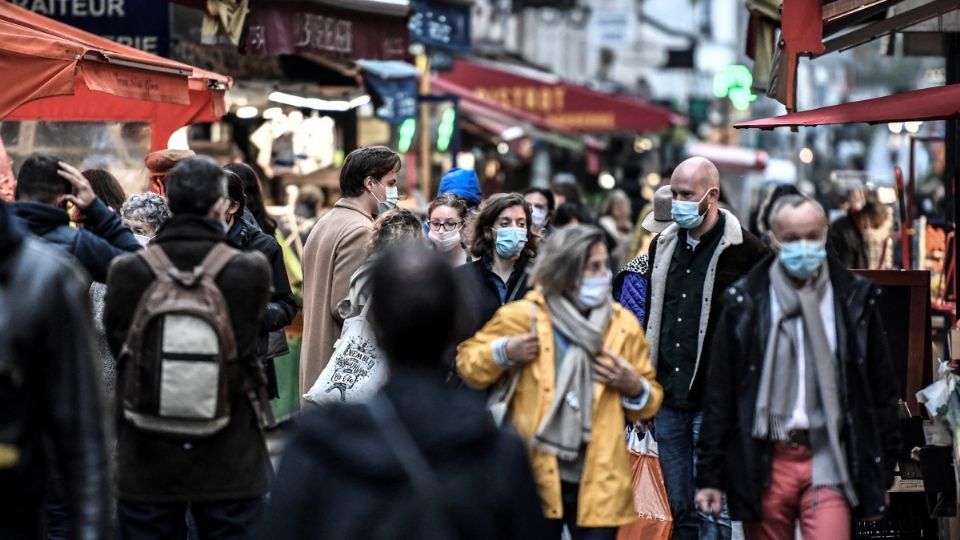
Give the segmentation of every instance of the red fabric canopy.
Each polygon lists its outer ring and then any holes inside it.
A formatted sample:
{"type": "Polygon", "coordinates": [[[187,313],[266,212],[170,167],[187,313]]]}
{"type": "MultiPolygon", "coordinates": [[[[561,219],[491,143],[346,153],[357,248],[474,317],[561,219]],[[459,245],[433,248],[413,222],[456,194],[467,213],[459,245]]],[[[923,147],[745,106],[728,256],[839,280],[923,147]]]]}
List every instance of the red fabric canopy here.
{"type": "Polygon", "coordinates": [[[777,127],[789,127],[855,123],[881,123],[915,121],[937,120],[960,115],[960,84],[918,90],[871,99],[787,114],[775,117],[753,120],[735,124],[735,128],[748,128],[773,129],[777,127]]]}
{"type": "Polygon", "coordinates": [[[456,60],[452,71],[438,74],[434,79],[437,87],[456,93],[464,98],[477,98],[501,104],[506,109],[520,112],[535,119],[535,123],[558,131],[590,133],[617,131],[648,132],[664,130],[673,125],[683,125],[684,119],[671,111],[639,99],[603,93],[563,82],[548,74],[537,74],[509,66],[463,60],[456,60]]]}
{"type": "Polygon", "coordinates": [[[224,112],[224,90],[232,84],[230,78],[147,53],[83,31],[6,2],[0,2],[0,72],[4,73],[4,90],[0,95],[0,119],[11,120],[150,122],[151,126],[151,149],[165,148],[170,135],[177,129],[190,123],[216,121],[224,112]]]}

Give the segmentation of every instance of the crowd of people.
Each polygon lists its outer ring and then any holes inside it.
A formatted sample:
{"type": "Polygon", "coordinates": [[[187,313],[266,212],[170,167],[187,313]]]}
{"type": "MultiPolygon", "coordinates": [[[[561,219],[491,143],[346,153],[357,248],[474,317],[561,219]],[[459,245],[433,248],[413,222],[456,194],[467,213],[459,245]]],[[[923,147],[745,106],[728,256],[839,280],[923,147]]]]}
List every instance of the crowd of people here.
{"type": "MultiPolygon", "coordinates": [[[[852,231],[830,230],[826,213],[814,199],[783,190],[764,206],[760,239],[722,205],[717,167],[702,157],[682,161],[635,222],[629,197],[615,189],[594,218],[572,183],[484,197],[473,170],[448,170],[422,215],[400,207],[400,155],[378,145],[348,153],[340,171],[340,199],[294,234],[304,234],[302,307],[295,298],[256,173],[250,167],[169,150],[147,156],[152,192],[128,196],[106,170],[80,171],[51,155],[34,154],[19,167],[15,204],[0,203],[0,322],[9,330],[0,337],[0,399],[5,400],[0,447],[0,538],[242,539],[473,538],[615,539],[619,528],[639,519],[625,430],[656,438],[675,538],[789,539],[798,527],[804,538],[850,538],[852,519],[875,519],[885,513],[899,442],[895,407],[899,395],[872,284],[847,269],[858,264],[838,242],[881,219],[874,207],[850,217],[852,231]],[[270,460],[264,430],[274,425],[270,402],[279,392],[273,360],[289,352],[284,332],[301,308],[304,322],[299,377],[302,410],[276,472],[270,460]],[[347,399],[349,389],[369,383],[377,361],[390,375],[367,399],[347,399]],[[321,404],[306,397],[323,376],[340,391],[321,404]],[[369,332],[353,333],[348,321],[360,321],[369,332]]],[[[303,204],[315,210],[321,199],[312,195],[303,204]]]]}

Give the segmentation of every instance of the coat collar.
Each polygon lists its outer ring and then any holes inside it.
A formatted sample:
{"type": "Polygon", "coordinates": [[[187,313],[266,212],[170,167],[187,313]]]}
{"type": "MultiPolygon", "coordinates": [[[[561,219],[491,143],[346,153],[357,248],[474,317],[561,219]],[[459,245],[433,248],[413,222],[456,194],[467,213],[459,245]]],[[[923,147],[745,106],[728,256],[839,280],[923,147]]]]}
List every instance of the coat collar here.
{"type": "Polygon", "coordinates": [[[52,205],[29,201],[20,201],[13,203],[12,208],[13,212],[26,226],[33,234],[41,236],[59,227],[69,225],[69,216],[66,210],[52,205]]]}
{"type": "Polygon", "coordinates": [[[345,197],[340,199],[334,204],[334,208],[342,208],[358,212],[372,222],[374,218],[370,213],[361,206],[357,198],[349,197],[345,197]]]}
{"type": "Polygon", "coordinates": [[[226,241],[226,234],[220,222],[204,217],[189,215],[175,215],[167,222],[163,226],[151,243],[162,244],[168,242],[191,241],[202,241],[217,242],[226,241]]]}
{"type": "MultiPolygon", "coordinates": [[[[723,235],[729,241],[731,245],[739,245],[743,243],[743,232],[741,224],[734,214],[724,209],[719,209],[719,212],[723,214],[724,218],[724,225],[723,235]]],[[[671,239],[678,236],[681,230],[676,223],[673,223],[660,234],[661,237],[671,239]]]]}

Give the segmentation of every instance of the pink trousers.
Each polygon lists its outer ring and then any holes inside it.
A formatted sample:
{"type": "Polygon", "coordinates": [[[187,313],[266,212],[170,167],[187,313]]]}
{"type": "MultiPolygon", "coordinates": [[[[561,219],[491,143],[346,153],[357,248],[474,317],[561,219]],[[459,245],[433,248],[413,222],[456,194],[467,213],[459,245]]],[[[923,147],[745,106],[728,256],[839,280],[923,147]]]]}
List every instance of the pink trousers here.
{"type": "Polygon", "coordinates": [[[848,540],[850,536],[850,509],[845,498],[837,489],[830,487],[815,489],[812,483],[812,450],[808,447],[777,443],[774,445],[770,486],[763,496],[762,503],[763,521],[754,523],[744,523],[744,532],[747,540],[791,540],[795,538],[796,524],[799,520],[801,535],[804,540],[848,540]]]}

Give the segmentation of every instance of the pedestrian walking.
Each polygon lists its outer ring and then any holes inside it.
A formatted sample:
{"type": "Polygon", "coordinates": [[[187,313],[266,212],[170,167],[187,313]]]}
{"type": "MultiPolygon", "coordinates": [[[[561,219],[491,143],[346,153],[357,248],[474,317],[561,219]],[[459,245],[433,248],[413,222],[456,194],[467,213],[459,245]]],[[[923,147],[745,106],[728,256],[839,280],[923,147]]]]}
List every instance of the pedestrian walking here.
{"type": "Polygon", "coordinates": [[[473,225],[471,254],[478,259],[457,269],[457,276],[464,281],[470,293],[468,305],[472,306],[473,326],[470,330],[470,335],[485,324],[502,305],[523,297],[529,289],[528,280],[531,261],[537,254],[540,238],[532,232],[531,208],[522,195],[514,193],[494,195],[487,201],[473,225]]]}
{"type": "Polygon", "coordinates": [[[533,225],[533,229],[543,238],[547,238],[552,231],[551,219],[555,209],[554,198],[553,194],[550,190],[541,188],[530,188],[523,195],[531,207],[531,214],[533,225]]]}
{"type": "Polygon", "coordinates": [[[277,229],[277,221],[267,213],[261,182],[258,175],[251,166],[239,162],[226,164],[223,168],[241,180],[245,201],[243,216],[248,216],[245,221],[250,221],[251,216],[259,228],[270,237],[274,237],[277,229]]]}
{"type": "Polygon", "coordinates": [[[118,428],[118,514],[121,538],[130,540],[184,538],[187,507],[195,519],[200,539],[250,538],[259,520],[271,470],[258,411],[267,411],[264,375],[256,356],[262,319],[271,291],[270,265],[260,252],[244,252],[228,247],[223,223],[226,197],[226,174],[212,158],[196,157],[184,160],[171,170],[165,186],[172,216],[143,253],[118,259],[109,271],[105,323],[112,351],[120,359],[117,386],[116,415],[118,428]]]}
{"type": "Polygon", "coordinates": [[[502,307],[480,331],[459,346],[456,365],[462,378],[469,386],[483,390],[505,378],[516,378],[514,393],[507,403],[507,418],[527,443],[549,531],[545,538],[558,539],[565,524],[575,539],[615,539],[617,527],[636,520],[632,484],[632,475],[623,433],[626,422],[650,419],[661,405],[662,392],[647,354],[647,342],[637,319],[610,298],[611,274],[602,231],[596,226],[571,226],[556,231],[549,239],[533,270],[534,289],[521,300],[502,307]]]}
{"type": "Polygon", "coordinates": [[[392,247],[418,243],[423,244],[423,228],[420,219],[411,211],[398,208],[379,215],[374,222],[371,235],[364,249],[367,257],[350,278],[349,294],[336,305],[340,317],[345,320],[359,315],[370,301],[372,293],[370,281],[375,264],[379,257],[392,247]]]}
{"type": "Polygon", "coordinates": [[[442,195],[431,202],[428,208],[426,226],[428,230],[427,236],[453,267],[457,267],[465,264],[471,260],[467,252],[462,234],[465,227],[469,211],[465,201],[454,195],[442,195]]]}
{"type": "Polygon", "coordinates": [[[131,229],[137,239],[141,244],[145,245],[152,239],[171,216],[166,199],[152,192],[147,192],[129,196],[122,206],[120,212],[123,223],[131,229]]]}
{"type": "MultiPolygon", "coordinates": [[[[647,311],[646,306],[648,295],[649,283],[648,279],[649,257],[648,253],[642,253],[636,257],[617,273],[613,283],[613,298],[635,315],[642,325],[646,324],[647,311]]],[[[662,186],[655,194],[653,211],[648,214],[641,223],[641,227],[653,235],[660,234],[672,223],[672,194],[669,186],[662,186]]]]}
{"type": "Polygon", "coordinates": [[[892,484],[900,437],[896,409],[899,389],[876,302],[879,290],[867,280],[848,271],[826,252],[827,217],[819,203],[798,194],[781,197],[771,211],[772,236],[779,255],[765,259],[744,278],[723,292],[721,313],[712,344],[713,355],[704,403],[703,426],[698,446],[697,503],[703,512],[717,513],[725,493],[732,519],[743,520],[747,540],[792,538],[798,522],[803,539],[848,540],[852,515],[860,519],[880,518],[888,506],[886,493],[892,484]]]}
{"type": "Polygon", "coordinates": [[[839,261],[846,269],[870,269],[870,263],[868,243],[866,237],[870,230],[882,228],[889,218],[886,208],[876,202],[868,201],[860,209],[855,211],[851,210],[844,216],[838,219],[829,226],[829,235],[827,245],[831,255],[839,261]]]}
{"type": "Polygon", "coordinates": [[[543,523],[533,478],[523,445],[515,435],[497,429],[481,403],[444,385],[443,354],[461,333],[463,294],[449,264],[437,252],[410,244],[386,251],[373,266],[371,281],[374,299],[369,315],[380,347],[388,359],[391,379],[370,404],[330,404],[305,413],[283,456],[260,537],[265,540],[379,540],[411,538],[480,540],[540,538],[543,523]]]}
{"type": "Polygon", "coordinates": [[[355,150],[348,155],[340,172],[340,189],[342,197],[331,210],[322,216],[310,234],[304,247],[303,264],[304,283],[303,304],[304,328],[300,367],[300,383],[301,395],[307,391],[322,371],[334,350],[334,344],[341,334],[343,321],[336,309],[337,302],[348,296],[350,278],[366,257],[365,248],[375,216],[394,207],[399,199],[397,191],[397,174],[401,164],[399,156],[387,147],[373,146],[355,150]]]}
{"type": "Polygon", "coordinates": [[[603,201],[598,222],[614,239],[616,243],[611,252],[611,267],[618,270],[629,260],[632,255],[629,251],[633,235],[633,224],[630,218],[631,214],[630,200],[622,190],[617,189],[610,192],[603,201]]]}
{"type": "Polygon", "coordinates": [[[227,237],[230,242],[244,251],[256,250],[264,255],[270,264],[272,280],[272,292],[261,324],[260,337],[257,349],[257,356],[262,365],[268,381],[268,396],[272,399],[280,397],[274,362],[274,358],[284,355],[289,351],[284,330],[293,320],[298,310],[297,304],[292,292],[283,258],[281,248],[277,240],[260,229],[258,223],[244,219],[247,199],[242,180],[232,169],[225,167],[227,174],[227,197],[225,215],[228,228],[227,237]]]}
{"type": "Polygon", "coordinates": [[[112,538],[108,509],[111,499],[105,431],[95,358],[96,352],[88,294],[90,280],[74,259],[59,249],[28,234],[14,218],[10,206],[0,200],[0,323],[4,330],[0,335],[0,394],[4,402],[0,419],[0,537],[6,540],[38,540],[44,537],[42,522],[51,483],[47,479],[58,470],[65,512],[65,533],[76,539],[112,538]]]}
{"type": "Polygon", "coordinates": [[[118,214],[109,210],[106,204],[96,196],[88,181],[78,170],[54,156],[46,154],[33,154],[23,163],[17,177],[16,200],[12,210],[28,231],[75,257],[95,282],[105,282],[109,265],[115,257],[141,249],[141,245],[130,230],[124,226],[118,214]],[[66,202],[70,202],[85,215],[84,227],[81,229],[69,226],[70,217],[65,209],[66,202]]]}
{"type": "Polygon", "coordinates": [[[655,420],[662,469],[675,525],[674,539],[731,538],[730,522],[723,513],[718,518],[697,512],[694,503],[694,446],[701,430],[704,384],[712,353],[710,342],[720,310],[712,308],[713,302],[732,283],[747,273],[766,251],[758,239],[744,229],[733,213],[717,208],[720,197],[719,173],[711,161],[696,156],[683,162],[674,170],[670,183],[673,199],[671,211],[674,223],[657,236],[649,248],[649,298],[647,302],[647,335],[650,345],[650,356],[664,391],[663,405],[655,420]]]}

